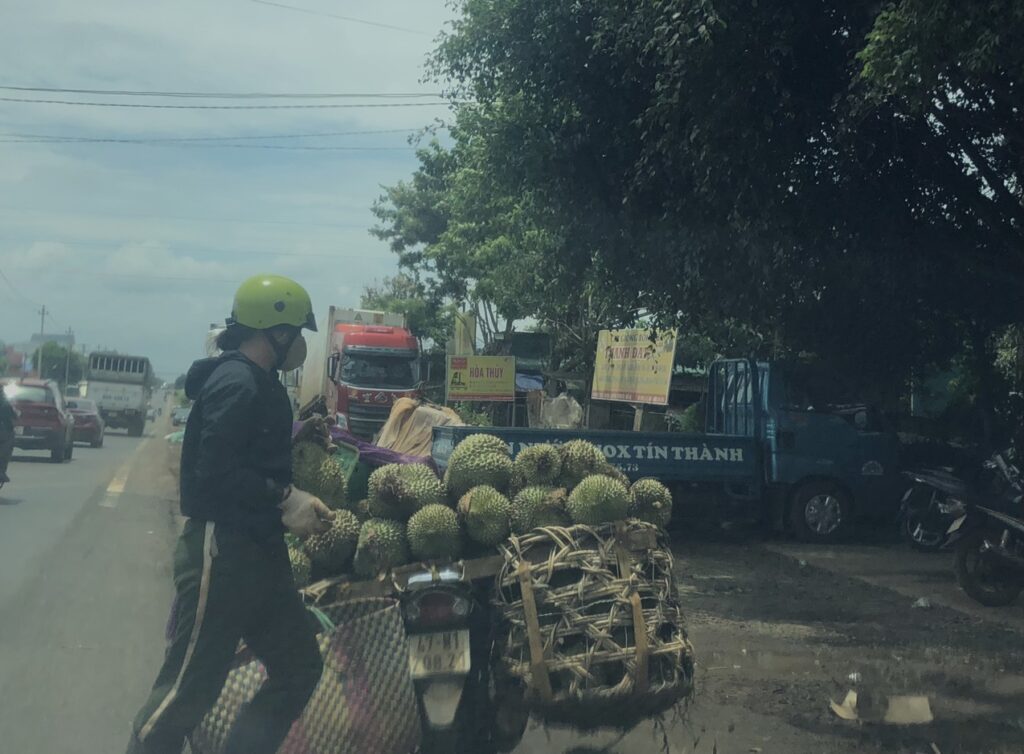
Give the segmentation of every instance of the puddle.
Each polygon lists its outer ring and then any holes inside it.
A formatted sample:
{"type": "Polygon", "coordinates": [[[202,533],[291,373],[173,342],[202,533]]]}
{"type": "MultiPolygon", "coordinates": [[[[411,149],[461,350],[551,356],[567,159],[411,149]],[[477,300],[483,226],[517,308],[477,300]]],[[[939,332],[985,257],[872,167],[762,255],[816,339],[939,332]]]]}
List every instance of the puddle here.
{"type": "Polygon", "coordinates": [[[821,671],[821,662],[811,655],[798,655],[760,650],[741,650],[737,652],[725,652],[715,651],[711,652],[704,664],[708,670],[716,669],[743,670],[757,669],[775,675],[802,675],[821,671]]]}

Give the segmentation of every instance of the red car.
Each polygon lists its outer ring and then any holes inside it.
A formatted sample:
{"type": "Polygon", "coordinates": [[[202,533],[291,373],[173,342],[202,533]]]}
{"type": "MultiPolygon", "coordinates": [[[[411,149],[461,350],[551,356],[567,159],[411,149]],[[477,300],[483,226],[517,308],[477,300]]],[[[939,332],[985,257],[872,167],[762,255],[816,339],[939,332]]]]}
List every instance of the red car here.
{"type": "Polygon", "coordinates": [[[72,458],[73,446],[74,418],[65,405],[57,383],[51,380],[25,378],[6,384],[3,388],[8,399],[20,415],[16,422],[14,444],[16,448],[26,450],[49,450],[52,461],[58,463],[72,458]]]}
{"type": "Polygon", "coordinates": [[[74,424],[73,437],[75,442],[88,442],[92,448],[99,448],[103,446],[105,424],[94,401],[81,398],[67,398],[65,402],[67,407],[74,417],[74,424]]]}

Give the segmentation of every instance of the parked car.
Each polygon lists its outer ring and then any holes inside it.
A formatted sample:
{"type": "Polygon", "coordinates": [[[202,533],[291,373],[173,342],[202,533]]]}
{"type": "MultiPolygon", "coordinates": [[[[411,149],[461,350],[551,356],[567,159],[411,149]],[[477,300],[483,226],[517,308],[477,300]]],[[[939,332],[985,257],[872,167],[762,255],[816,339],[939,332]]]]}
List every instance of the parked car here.
{"type": "Polygon", "coordinates": [[[172,425],[177,426],[184,425],[187,421],[191,411],[191,406],[185,407],[180,406],[173,409],[171,415],[172,425]]]}
{"type": "Polygon", "coordinates": [[[92,448],[99,448],[103,446],[105,424],[95,403],[90,400],[79,398],[67,398],[66,403],[67,407],[74,416],[74,428],[73,437],[76,442],[88,442],[92,448]]]}
{"type": "Polygon", "coordinates": [[[57,383],[51,380],[25,378],[5,384],[4,390],[9,400],[20,414],[15,427],[15,447],[24,450],[49,450],[52,462],[59,462],[72,459],[73,449],[74,417],[65,404],[57,383]]]}

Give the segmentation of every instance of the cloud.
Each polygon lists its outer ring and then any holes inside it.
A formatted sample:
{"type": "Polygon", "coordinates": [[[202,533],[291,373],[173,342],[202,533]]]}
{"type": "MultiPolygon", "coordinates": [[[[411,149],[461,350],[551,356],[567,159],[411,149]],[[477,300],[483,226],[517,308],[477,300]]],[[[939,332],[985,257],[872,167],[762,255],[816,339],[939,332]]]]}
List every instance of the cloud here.
{"type": "MultiPolygon", "coordinates": [[[[0,340],[18,342],[39,329],[39,303],[54,314],[46,329],[74,329],[79,342],[149,355],[162,372],[175,374],[200,355],[207,325],[226,316],[236,284],[248,275],[269,270],[293,276],[307,286],[319,312],[329,305],[356,306],[361,287],[394,272],[395,256],[367,232],[374,222],[370,207],[384,185],[406,178],[417,164],[403,134],[369,134],[274,143],[404,148],[397,151],[316,152],[104,144],[0,144],[0,268],[14,284],[13,291],[0,279],[0,340]]],[[[416,92],[437,89],[421,82],[423,59],[432,46],[431,37],[350,24],[247,2],[216,3],[194,0],[158,4],[124,0],[52,0],[6,7],[0,31],[0,65],[6,84],[134,90],[416,92]]],[[[129,137],[240,135],[418,128],[447,113],[443,108],[403,108],[259,111],[203,111],[70,107],[0,102],[0,132],[129,137]]],[[[312,0],[297,4],[437,33],[451,14],[442,0],[395,0],[383,6],[353,4],[347,9],[312,0]]],[[[111,102],[112,96],[89,95],[79,98],[111,102]]],[[[124,100],[177,104],[182,100],[124,100]]]]}

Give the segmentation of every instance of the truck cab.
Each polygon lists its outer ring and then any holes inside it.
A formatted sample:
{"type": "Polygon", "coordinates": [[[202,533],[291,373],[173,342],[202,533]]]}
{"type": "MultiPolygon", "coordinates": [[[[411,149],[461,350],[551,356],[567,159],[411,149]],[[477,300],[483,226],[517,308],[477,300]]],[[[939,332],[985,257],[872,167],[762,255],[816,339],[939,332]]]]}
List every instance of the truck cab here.
{"type": "Polygon", "coordinates": [[[333,373],[337,396],[336,415],[338,424],[359,438],[372,439],[385,423],[396,400],[402,397],[416,397],[421,386],[418,341],[404,328],[382,325],[337,324],[335,329],[343,338],[333,373]]]}
{"type": "Polygon", "coordinates": [[[298,376],[299,417],[319,412],[335,418],[339,427],[362,439],[372,440],[387,420],[395,402],[401,397],[419,397],[421,390],[419,342],[405,326],[404,314],[348,309],[330,306],[318,332],[309,334],[307,359],[298,376]]]}
{"type": "Polygon", "coordinates": [[[800,538],[811,541],[827,541],[840,536],[852,519],[892,512],[900,489],[898,436],[886,425],[880,413],[859,400],[820,368],[798,363],[725,360],[714,363],[709,378],[707,433],[755,437],[762,458],[764,497],[773,523],[779,528],[787,526],[800,538]]]}

